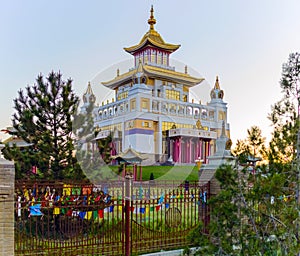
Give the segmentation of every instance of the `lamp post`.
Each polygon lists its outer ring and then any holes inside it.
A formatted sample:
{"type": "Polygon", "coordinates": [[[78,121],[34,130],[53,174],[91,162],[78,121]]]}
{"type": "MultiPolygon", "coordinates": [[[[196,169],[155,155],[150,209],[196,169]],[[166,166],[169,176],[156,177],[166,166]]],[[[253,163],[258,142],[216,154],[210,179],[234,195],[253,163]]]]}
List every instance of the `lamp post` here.
{"type": "Polygon", "coordinates": [[[125,256],[130,256],[131,254],[131,210],[131,193],[132,181],[133,177],[131,173],[127,172],[125,176],[125,256]]]}
{"type": "Polygon", "coordinates": [[[200,157],[194,161],[196,162],[198,169],[199,172],[202,165],[203,161],[200,157]]]}

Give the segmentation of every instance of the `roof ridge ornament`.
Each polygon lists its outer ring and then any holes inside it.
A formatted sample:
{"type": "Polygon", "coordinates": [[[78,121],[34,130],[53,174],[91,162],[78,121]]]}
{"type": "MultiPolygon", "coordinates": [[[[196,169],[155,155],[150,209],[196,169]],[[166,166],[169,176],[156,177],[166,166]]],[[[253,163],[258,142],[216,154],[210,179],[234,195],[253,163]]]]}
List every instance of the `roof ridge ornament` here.
{"type": "Polygon", "coordinates": [[[143,64],[141,58],[139,58],[139,61],[137,69],[137,73],[142,73],[143,71],[143,64]]]}
{"type": "Polygon", "coordinates": [[[219,80],[218,76],[216,76],[215,89],[220,89],[219,80]]]}
{"type": "Polygon", "coordinates": [[[154,26],[156,23],[156,19],[154,17],[154,12],[153,5],[151,5],[150,16],[149,20],[148,18],[148,23],[150,26],[150,30],[154,30],[154,26]]]}
{"type": "Polygon", "coordinates": [[[224,92],[225,91],[221,90],[219,82],[219,78],[220,77],[216,76],[216,81],[214,86],[210,93],[211,99],[220,99],[222,100],[224,96],[224,92]]]}
{"type": "Polygon", "coordinates": [[[96,99],[96,98],[93,92],[90,81],[89,80],[86,92],[83,95],[83,102],[86,103],[95,103],[96,99]]]}

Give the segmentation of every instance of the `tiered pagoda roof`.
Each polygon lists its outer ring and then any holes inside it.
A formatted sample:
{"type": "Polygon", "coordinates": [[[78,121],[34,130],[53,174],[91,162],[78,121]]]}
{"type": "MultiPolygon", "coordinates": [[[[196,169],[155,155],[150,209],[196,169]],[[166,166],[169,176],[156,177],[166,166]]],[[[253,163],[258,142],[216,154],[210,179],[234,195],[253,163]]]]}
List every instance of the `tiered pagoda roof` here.
{"type": "Polygon", "coordinates": [[[156,48],[170,52],[173,52],[177,50],[180,46],[181,45],[177,45],[166,43],[165,42],[159,33],[154,29],[154,25],[156,24],[156,20],[154,17],[153,12],[154,14],[153,5],[151,8],[151,14],[149,20],[148,18],[148,23],[150,26],[149,30],[143,37],[138,44],[127,48],[124,48],[124,50],[131,54],[133,54],[147,47],[148,46],[152,46],[156,48]]]}

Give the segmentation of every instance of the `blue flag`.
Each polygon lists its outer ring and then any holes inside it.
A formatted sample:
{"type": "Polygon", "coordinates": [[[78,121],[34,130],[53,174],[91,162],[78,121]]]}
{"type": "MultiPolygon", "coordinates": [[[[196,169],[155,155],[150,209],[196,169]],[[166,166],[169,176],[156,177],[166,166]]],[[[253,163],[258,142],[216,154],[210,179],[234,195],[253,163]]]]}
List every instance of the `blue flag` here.
{"type": "Polygon", "coordinates": [[[44,214],[42,213],[40,207],[41,209],[41,204],[37,204],[29,207],[30,213],[29,217],[30,216],[41,216],[44,214]]]}

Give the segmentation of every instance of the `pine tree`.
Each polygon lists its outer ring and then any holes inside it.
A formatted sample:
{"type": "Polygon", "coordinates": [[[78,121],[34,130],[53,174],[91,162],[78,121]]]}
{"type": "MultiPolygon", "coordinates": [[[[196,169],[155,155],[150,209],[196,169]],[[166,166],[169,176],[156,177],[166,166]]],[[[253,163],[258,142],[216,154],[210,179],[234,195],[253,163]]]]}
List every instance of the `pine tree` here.
{"type": "Polygon", "coordinates": [[[262,135],[261,129],[257,126],[253,126],[249,129],[247,129],[247,133],[248,135],[246,139],[242,140],[237,140],[237,144],[233,150],[233,154],[237,157],[240,163],[244,162],[245,163],[247,162],[249,158],[259,158],[263,159],[266,158],[267,150],[265,146],[265,140],[266,140],[262,135]]]}
{"type": "Polygon", "coordinates": [[[12,133],[32,146],[20,149],[15,147],[12,148],[5,147],[4,153],[7,158],[15,160],[20,169],[20,174],[24,174],[33,166],[37,166],[40,172],[45,176],[61,179],[71,172],[76,160],[73,156],[73,152],[74,148],[72,136],[72,117],[75,113],[77,109],[79,101],[78,97],[74,93],[72,87],[72,80],[63,81],[60,73],[51,72],[45,79],[42,74],[37,77],[36,82],[33,86],[27,86],[25,92],[21,89],[18,93],[18,97],[14,101],[15,112],[12,118],[13,126],[16,131],[12,133]]]}

